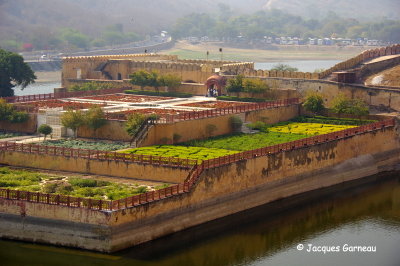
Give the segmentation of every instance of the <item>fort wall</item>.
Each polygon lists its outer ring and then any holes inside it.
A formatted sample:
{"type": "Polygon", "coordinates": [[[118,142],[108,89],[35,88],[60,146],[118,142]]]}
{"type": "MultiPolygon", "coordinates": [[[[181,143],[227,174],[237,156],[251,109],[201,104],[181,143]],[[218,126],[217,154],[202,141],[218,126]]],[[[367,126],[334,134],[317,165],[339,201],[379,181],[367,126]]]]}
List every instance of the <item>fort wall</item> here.
{"type": "Polygon", "coordinates": [[[54,205],[36,204],[24,201],[8,200],[0,200],[0,208],[2,215],[0,225],[2,236],[11,238],[91,249],[107,252],[114,251],[135,245],[203,223],[280,199],[376,174],[380,172],[393,170],[399,161],[399,144],[397,132],[394,126],[310,146],[240,161],[203,171],[197,183],[189,192],[130,208],[112,212],[87,210],[82,208],[71,208],[54,205]]]}

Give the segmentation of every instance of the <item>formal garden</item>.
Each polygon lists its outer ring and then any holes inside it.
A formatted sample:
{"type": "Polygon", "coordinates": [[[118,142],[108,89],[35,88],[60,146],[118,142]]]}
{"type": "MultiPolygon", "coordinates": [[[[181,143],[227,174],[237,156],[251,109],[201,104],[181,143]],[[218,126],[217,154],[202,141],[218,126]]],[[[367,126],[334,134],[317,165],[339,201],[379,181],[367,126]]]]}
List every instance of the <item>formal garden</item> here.
{"type": "Polygon", "coordinates": [[[247,125],[256,132],[252,134],[238,133],[207,138],[199,140],[195,140],[175,145],[159,145],[125,150],[120,153],[152,156],[171,157],[198,160],[198,162],[241,152],[293,141],[322,134],[326,134],[347,129],[356,127],[362,124],[374,122],[373,120],[366,120],[342,118],[333,118],[320,116],[308,117],[301,116],[286,122],[282,122],[270,125],[260,121],[247,125]]]}
{"type": "Polygon", "coordinates": [[[36,192],[67,195],[77,197],[83,197],[96,199],[113,200],[119,199],[157,189],[168,187],[168,184],[163,184],[156,186],[146,186],[131,182],[116,182],[106,181],[94,178],[86,178],[78,176],[67,176],[16,169],[11,169],[7,167],[0,167],[0,188],[36,192]]]}

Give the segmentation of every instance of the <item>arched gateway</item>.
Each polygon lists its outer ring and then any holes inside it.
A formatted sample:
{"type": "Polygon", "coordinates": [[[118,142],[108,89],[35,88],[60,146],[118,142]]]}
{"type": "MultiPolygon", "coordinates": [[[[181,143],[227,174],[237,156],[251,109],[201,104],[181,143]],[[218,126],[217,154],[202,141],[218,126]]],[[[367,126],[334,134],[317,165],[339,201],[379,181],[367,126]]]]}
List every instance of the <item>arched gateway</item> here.
{"type": "Polygon", "coordinates": [[[222,95],[222,89],[225,87],[226,83],[226,78],[222,76],[215,74],[208,78],[205,84],[207,87],[207,95],[213,97],[222,95]]]}

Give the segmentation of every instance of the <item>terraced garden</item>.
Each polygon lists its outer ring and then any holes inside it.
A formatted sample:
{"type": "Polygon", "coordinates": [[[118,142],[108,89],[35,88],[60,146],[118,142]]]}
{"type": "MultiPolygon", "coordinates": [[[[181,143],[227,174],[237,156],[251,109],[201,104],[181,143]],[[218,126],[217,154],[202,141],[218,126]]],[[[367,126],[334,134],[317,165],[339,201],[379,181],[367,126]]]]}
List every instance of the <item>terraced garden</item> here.
{"type": "Polygon", "coordinates": [[[53,146],[69,148],[80,149],[88,149],[93,150],[110,151],[120,150],[122,149],[129,148],[129,144],[122,142],[116,142],[94,141],[88,141],[76,139],[61,139],[57,140],[48,140],[41,142],[35,144],[50,146],[53,146]]]}
{"type": "Polygon", "coordinates": [[[143,193],[155,189],[166,187],[169,185],[167,184],[152,188],[147,186],[142,186],[137,184],[119,183],[88,178],[76,177],[69,177],[58,175],[54,175],[42,173],[10,169],[6,167],[0,167],[0,188],[45,193],[66,195],[78,197],[83,197],[97,199],[102,199],[115,200],[143,193]]]}
{"type": "MultiPolygon", "coordinates": [[[[259,133],[251,134],[235,134],[215,137],[202,140],[194,140],[178,145],[160,145],[148,147],[138,148],[125,152],[129,153],[168,157],[172,157],[194,159],[200,161],[219,157],[243,151],[256,149],[297,140],[317,135],[326,134],[351,128],[358,126],[353,123],[367,123],[373,121],[367,121],[348,119],[341,119],[320,117],[314,121],[323,122],[325,121],[330,123],[304,123],[291,121],[278,123],[270,126],[266,125],[259,133]]],[[[295,119],[297,120],[301,119],[304,121],[308,120],[303,117],[295,119]]]]}
{"type": "Polygon", "coordinates": [[[135,154],[146,155],[166,157],[172,157],[176,158],[197,160],[199,161],[211,159],[228,155],[240,152],[231,150],[214,148],[196,147],[185,146],[165,145],[157,145],[155,146],[145,147],[132,149],[123,151],[120,153],[135,154]]]}

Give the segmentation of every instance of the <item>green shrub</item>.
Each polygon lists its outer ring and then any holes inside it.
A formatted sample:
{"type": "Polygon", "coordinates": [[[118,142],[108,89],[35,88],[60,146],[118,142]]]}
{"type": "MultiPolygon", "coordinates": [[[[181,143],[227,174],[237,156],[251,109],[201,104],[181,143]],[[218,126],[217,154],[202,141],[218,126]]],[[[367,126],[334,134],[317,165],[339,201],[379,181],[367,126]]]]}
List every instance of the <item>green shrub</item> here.
{"type": "Polygon", "coordinates": [[[247,127],[253,130],[257,130],[265,132],[268,132],[268,128],[269,126],[265,123],[261,121],[256,121],[258,122],[251,123],[247,125],[247,127]]]}
{"type": "Polygon", "coordinates": [[[229,119],[229,121],[231,128],[233,132],[240,132],[241,128],[243,123],[240,117],[238,116],[231,116],[229,119]]]}

